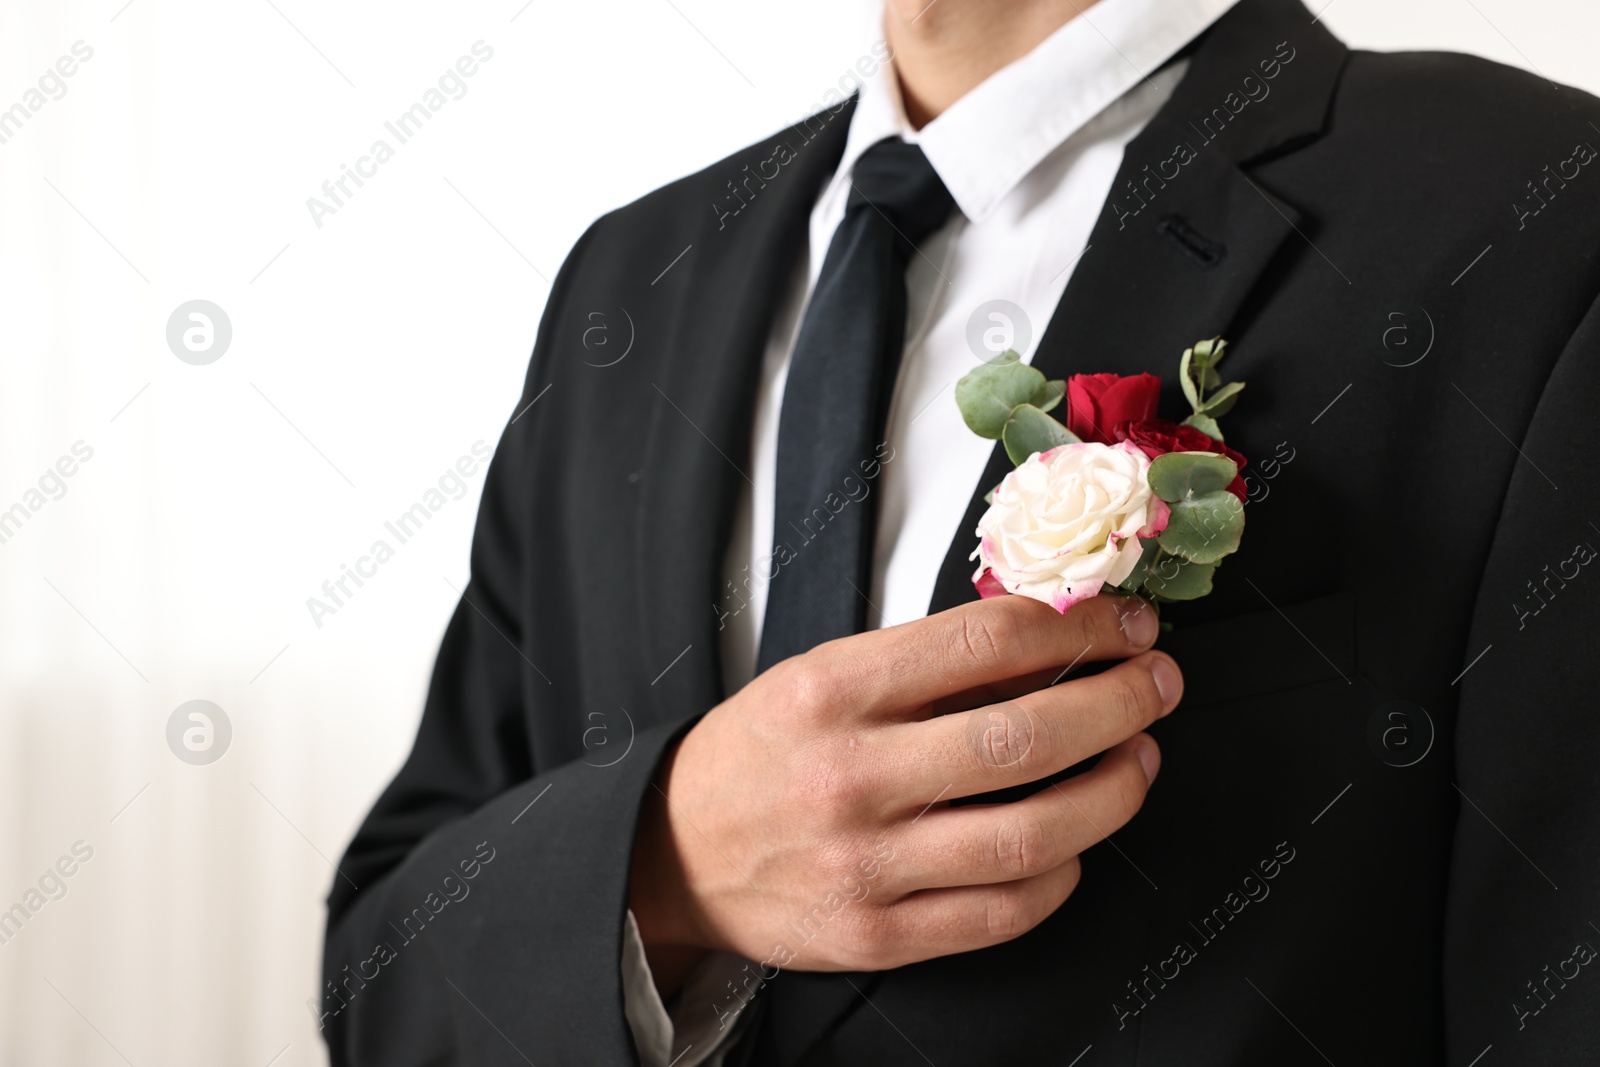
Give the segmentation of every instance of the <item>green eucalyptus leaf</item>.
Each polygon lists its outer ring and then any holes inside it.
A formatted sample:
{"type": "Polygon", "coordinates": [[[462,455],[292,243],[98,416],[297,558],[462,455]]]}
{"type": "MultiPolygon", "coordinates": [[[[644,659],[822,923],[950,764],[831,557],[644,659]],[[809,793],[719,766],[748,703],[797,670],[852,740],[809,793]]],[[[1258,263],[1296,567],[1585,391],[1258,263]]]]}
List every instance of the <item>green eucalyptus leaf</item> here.
{"type": "Polygon", "coordinates": [[[1160,599],[1172,601],[1192,600],[1209,594],[1212,589],[1212,579],[1216,564],[1191,562],[1174,556],[1164,556],[1150,569],[1145,581],[1146,589],[1160,599]]]}
{"type": "Polygon", "coordinates": [[[1214,418],[1208,415],[1196,413],[1184,419],[1181,424],[1193,427],[1217,441],[1224,440],[1220,427],[1214,418]]]}
{"type": "Polygon", "coordinates": [[[1150,487],[1157,496],[1168,503],[1176,503],[1193,495],[1206,494],[1230,485],[1239,472],[1236,464],[1225,456],[1207,452],[1176,452],[1165,454],[1152,461],[1147,476],[1150,487]]]}
{"type": "Polygon", "coordinates": [[[1180,385],[1185,396],[1192,408],[1198,411],[1200,402],[1191,373],[1191,362],[1195,349],[1186,349],[1180,359],[1180,385]]]}
{"type": "Polygon", "coordinates": [[[1031,402],[1042,411],[1049,412],[1059,404],[1065,396],[1066,386],[1065,380],[1049,380],[1044,383],[1044,387],[1031,402]]]}
{"type": "Polygon", "coordinates": [[[1044,452],[1061,445],[1080,441],[1065,426],[1033,405],[1023,404],[1016,407],[1004,426],[1002,438],[1008,455],[1014,464],[1020,465],[1036,452],[1044,452]]]}
{"type": "Polygon", "coordinates": [[[1237,497],[1223,489],[1187,498],[1172,504],[1169,521],[1158,542],[1166,552],[1178,555],[1193,563],[1213,563],[1238,550],[1244,527],[1244,509],[1237,497]]]}
{"type": "Polygon", "coordinates": [[[1221,362],[1227,342],[1219,336],[1198,342],[1194,347],[1195,357],[1195,362],[1202,367],[1211,368],[1221,362]]]}
{"type": "Polygon", "coordinates": [[[1014,408],[1031,402],[1048,388],[1043,374],[1034,368],[1013,361],[1000,364],[984,363],[973,369],[957,383],[955,393],[957,404],[968,427],[981,436],[990,439],[999,439],[1014,408]]]}
{"type": "Polygon", "coordinates": [[[998,439],[1013,408],[991,392],[977,390],[965,395],[957,388],[957,403],[964,421],[970,430],[982,437],[993,440],[998,439]]]}
{"type": "Polygon", "coordinates": [[[1233,382],[1221,388],[1207,398],[1201,408],[1200,413],[1214,418],[1222,416],[1232,409],[1240,393],[1245,386],[1244,382],[1233,382]]]}

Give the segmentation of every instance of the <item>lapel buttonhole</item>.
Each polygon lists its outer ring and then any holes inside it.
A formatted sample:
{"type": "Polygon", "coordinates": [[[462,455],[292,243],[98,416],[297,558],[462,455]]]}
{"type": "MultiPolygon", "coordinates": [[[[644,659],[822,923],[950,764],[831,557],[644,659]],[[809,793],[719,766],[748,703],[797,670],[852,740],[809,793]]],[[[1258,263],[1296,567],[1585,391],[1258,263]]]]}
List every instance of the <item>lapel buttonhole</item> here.
{"type": "Polygon", "coordinates": [[[1209,240],[1180,215],[1168,214],[1159,221],[1156,231],[1173,240],[1183,252],[1196,262],[1202,269],[1211,270],[1226,256],[1227,248],[1222,244],[1209,240]]]}

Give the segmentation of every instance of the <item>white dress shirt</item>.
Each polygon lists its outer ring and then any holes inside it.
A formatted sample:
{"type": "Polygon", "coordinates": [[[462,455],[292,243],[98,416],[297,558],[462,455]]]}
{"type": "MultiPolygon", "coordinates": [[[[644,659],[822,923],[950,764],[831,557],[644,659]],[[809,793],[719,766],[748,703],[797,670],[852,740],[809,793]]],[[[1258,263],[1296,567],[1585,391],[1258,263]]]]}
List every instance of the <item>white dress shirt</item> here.
{"type": "MultiPolygon", "coordinates": [[[[835,229],[843,218],[853,167],[866,148],[891,135],[919,145],[955,200],[953,216],[912,255],[907,271],[906,345],[888,414],[885,438],[893,456],[871,487],[879,509],[868,624],[886,627],[925,616],[949,544],[962,532],[960,524],[994,445],[966,429],[952,387],[981,360],[1013,347],[1029,362],[1077,263],[1095,253],[1087,243],[1122,161],[1123,150],[1168,99],[1185,69],[1181,62],[1156,70],[1232,6],[1235,0],[1099,0],[1020,59],[990,76],[918,131],[907,121],[891,62],[862,87],[840,165],[812,210],[808,248],[776,315],[766,350],[754,417],[748,476],[725,561],[723,611],[742,605],[723,619],[721,654],[726,691],[732,694],[753,678],[766,600],[766,573],[773,542],[779,412],[795,336],[835,229]]],[[[722,1048],[736,1025],[704,1027],[731,1003],[725,986],[745,963],[719,954],[703,962],[668,1014],[655,992],[630,915],[623,964],[628,1013],[644,1067],[720,1067],[722,1048]]]]}

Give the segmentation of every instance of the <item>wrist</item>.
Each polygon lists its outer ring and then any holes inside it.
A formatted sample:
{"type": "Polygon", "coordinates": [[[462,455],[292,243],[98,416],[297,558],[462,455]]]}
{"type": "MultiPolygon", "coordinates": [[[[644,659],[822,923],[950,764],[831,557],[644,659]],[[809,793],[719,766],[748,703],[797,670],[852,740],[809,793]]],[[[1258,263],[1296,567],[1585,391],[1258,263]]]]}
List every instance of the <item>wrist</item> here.
{"type": "MultiPolygon", "coordinates": [[[[647,950],[671,948],[705,951],[711,947],[694,915],[694,902],[675,840],[666,789],[652,785],[641,804],[630,869],[628,902],[647,950]]],[[[676,747],[663,760],[662,786],[666,784],[676,752],[676,747]]]]}
{"type": "Polygon", "coordinates": [[[709,949],[696,921],[693,905],[672,830],[669,805],[664,792],[652,787],[641,805],[629,877],[629,903],[643,946],[652,980],[663,1003],[669,1001],[709,949]]]}

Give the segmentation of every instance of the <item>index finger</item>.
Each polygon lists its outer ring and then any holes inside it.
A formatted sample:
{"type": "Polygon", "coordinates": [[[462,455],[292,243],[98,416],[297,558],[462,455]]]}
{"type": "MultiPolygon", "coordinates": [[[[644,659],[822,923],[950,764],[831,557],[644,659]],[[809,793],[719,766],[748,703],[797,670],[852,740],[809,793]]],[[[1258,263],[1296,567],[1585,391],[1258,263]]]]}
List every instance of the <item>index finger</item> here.
{"type": "Polygon", "coordinates": [[[1139,598],[1103,595],[1087,598],[1062,613],[1027,597],[1008,595],[966,604],[908,623],[825,643],[813,651],[828,672],[852,679],[852,703],[863,715],[880,716],[919,710],[937,700],[1027,674],[1080,662],[1129,657],[1150,647],[1159,631],[1153,607],[1139,598]]]}

